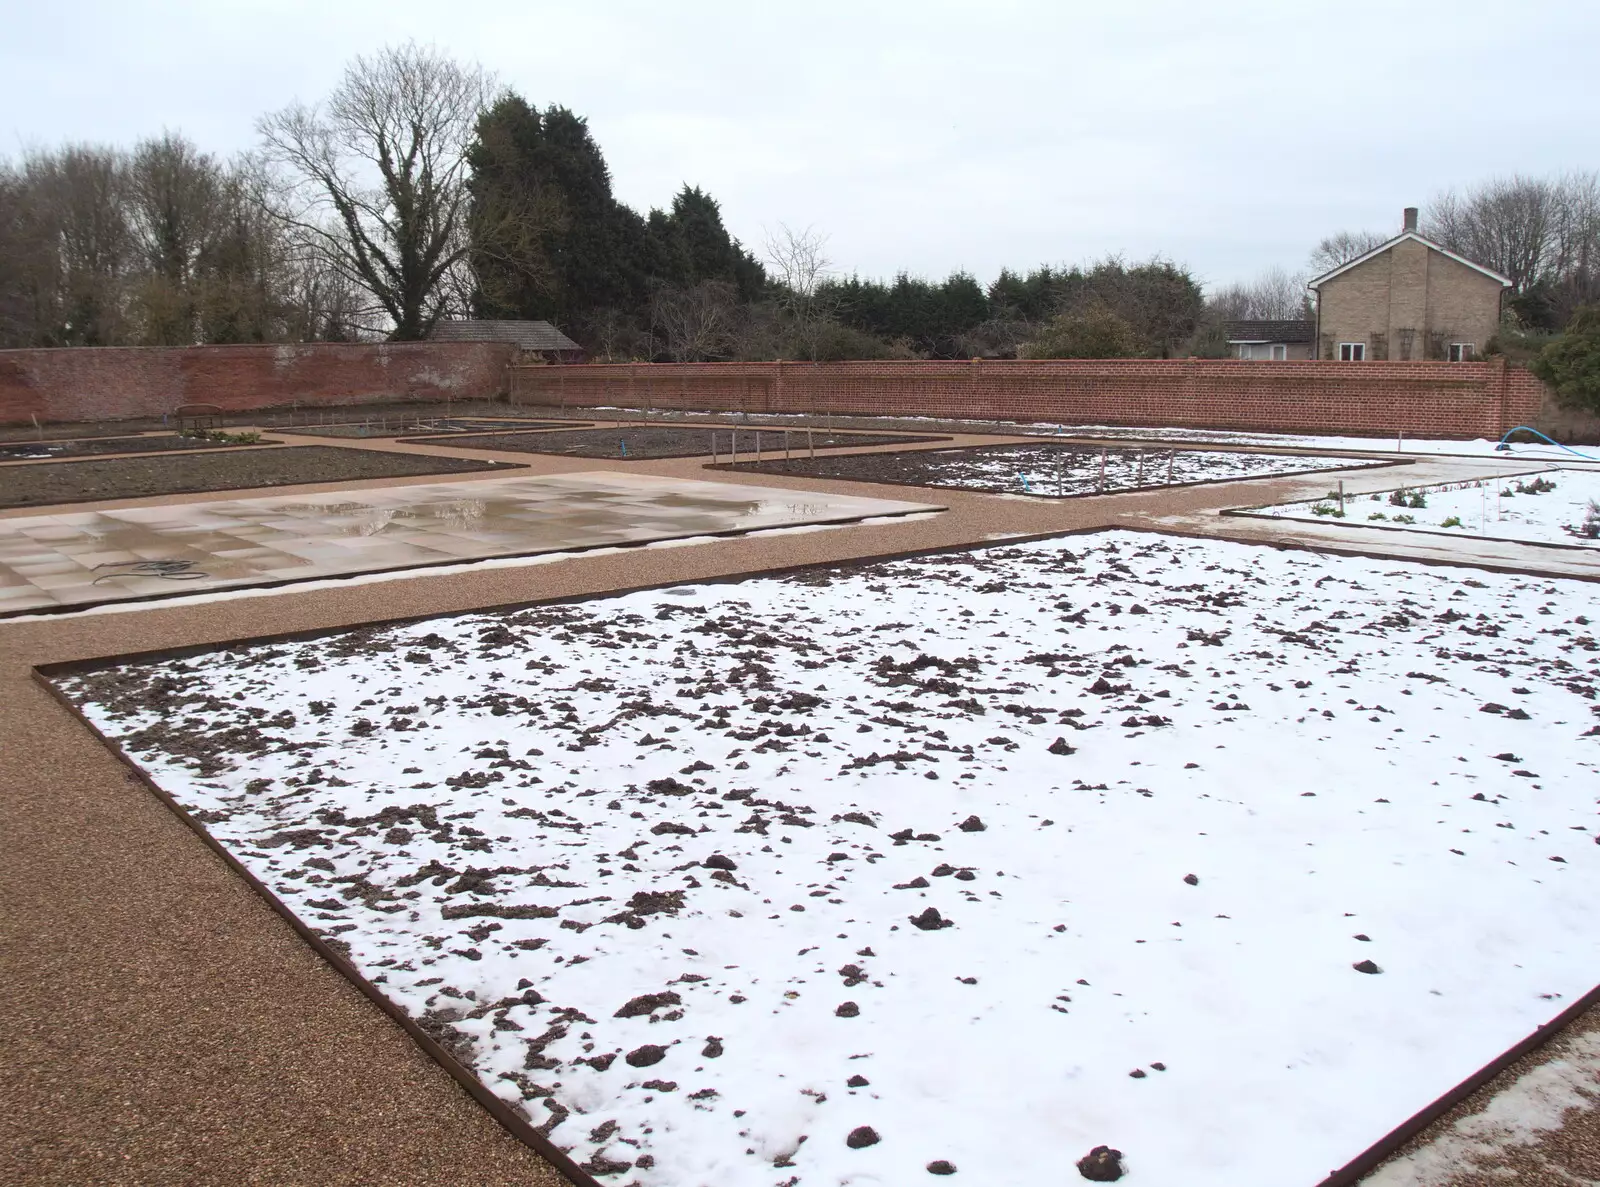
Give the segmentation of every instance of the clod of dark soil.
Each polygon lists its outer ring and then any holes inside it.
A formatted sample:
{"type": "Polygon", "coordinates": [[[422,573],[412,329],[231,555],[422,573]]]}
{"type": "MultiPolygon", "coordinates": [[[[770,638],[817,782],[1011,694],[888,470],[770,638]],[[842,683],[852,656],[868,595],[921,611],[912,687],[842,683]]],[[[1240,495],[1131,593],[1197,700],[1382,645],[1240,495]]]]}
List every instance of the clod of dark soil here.
{"type": "Polygon", "coordinates": [[[1147,1073],[1142,1069],[1137,1068],[1129,1073],[1130,1078],[1142,1079],[1147,1077],[1147,1073]]]}
{"type": "Polygon", "coordinates": [[[633,998],[616,1011],[613,1017],[626,1018],[647,1015],[668,1005],[681,1005],[681,998],[678,993],[670,991],[641,995],[633,998]]]}
{"type": "Polygon", "coordinates": [[[846,1144],[849,1148],[856,1149],[863,1148],[877,1144],[881,1139],[876,1130],[869,1126],[860,1126],[850,1132],[846,1139],[846,1144]]]}
{"type": "Polygon", "coordinates": [[[870,1082],[867,1078],[859,1074],[855,1074],[848,1078],[846,1082],[848,1088],[858,1088],[868,1086],[870,1082]]]}
{"type": "Polygon", "coordinates": [[[1183,881],[1190,886],[1197,886],[1199,883],[1199,879],[1197,875],[1191,873],[1184,876],[1183,881]]]}
{"type": "Polygon", "coordinates": [[[954,1164],[946,1160],[936,1160],[927,1164],[926,1169],[928,1173],[942,1176],[955,1174],[957,1169],[954,1164]]]}
{"type": "Polygon", "coordinates": [[[1088,1180],[1098,1182],[1113,1182],[1121,1179],[1125,1173],[1121,1151],[1102,1145],[1094,1148],[1076,1164],[1081,1176],[1088,1180]]]}
{"type": "Polygon", "coordinates": [[[1359,972],[1366,974],[1378,974],[1382,972],[1381,968],[1370,960],[1363,960],[1353,964],[1352,968],[1359,972]]]}
{"type": "Polygon", "coordinates": [[[626,1054],[624,1058],[629,1065],[638,1068],[648,1067],[660,1062],[665,1058],[666,1048],[662,1046],[653,1044],[645,1044],[626,1054]]]}
{"type": "Polygon", "coordinates": [[[1357,933],[1352,937],[1357,940],[1364,942],[1370,942],[1370,936],[1363,933],[1357,933]]]}
{"type": "Polygon", "coordinates": [[[717,854],[705,858],[701,863],[704,868],[730,871],[737,870],[737,865],[733,860],[723,855],[717,854]]]}
{"type": "Polygon", "coordinates": [[[847,1001],[840,1004],[834,1011],[835,1015],[844,1018],[853,1018],[859,1016],[860,1012],[860,1008],[857,1003],[851,1001],[847,1001]]]}
{"type": "Polygon", "coordinates": [[[931,931],[953,926],[953,921],[943,918],[937,909],[930,906],[918,915],[910,917],[910,922],[919,929],[926,931],[931,931]]]}
{"type": "Polygon", "coordinates": [[[1060,756],[1065,756],[1070,755],[1076,752],[1076,748],[1067,743],[1064,737],[1058,736],[1055,740],[1048,748],[1048,752],[1060,756]]]}
{"type": "Polygon", "coordinates": [[[974,832],[985,831],[986,826],[978,816],[971,815],[957,826],[961,831],[968,832],[974,832]]]}
{"type": "Polygon", "coordinates": [[[717,1036],[708,1036],[706,1044],[701,1053],[703,1058],[718,1058],[725,1052],[721,1038],[717,1036]]]}

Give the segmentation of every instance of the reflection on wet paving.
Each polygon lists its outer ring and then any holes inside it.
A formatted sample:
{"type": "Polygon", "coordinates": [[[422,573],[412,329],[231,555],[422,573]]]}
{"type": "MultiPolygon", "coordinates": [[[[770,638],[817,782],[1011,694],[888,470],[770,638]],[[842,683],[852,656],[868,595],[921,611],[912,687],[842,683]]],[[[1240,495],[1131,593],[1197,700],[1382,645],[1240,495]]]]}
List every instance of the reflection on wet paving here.
{"type": "Polygon", "coordinates": [[[0,615],[361,573],[804,524],[838,522],[931,509],[930,505],[607,472],[432,483],[307,496],[254,498],[49,514],[0,520],[0,615]]]}

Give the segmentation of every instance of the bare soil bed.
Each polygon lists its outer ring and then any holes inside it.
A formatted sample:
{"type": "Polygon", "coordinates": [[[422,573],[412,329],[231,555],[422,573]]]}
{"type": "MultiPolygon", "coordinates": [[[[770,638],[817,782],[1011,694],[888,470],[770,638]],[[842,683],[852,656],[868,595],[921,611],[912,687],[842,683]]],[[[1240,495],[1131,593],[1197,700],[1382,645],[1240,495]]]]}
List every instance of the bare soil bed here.
{"type": "Polygon", "coordinates": [[[777,474],[1051,497],[1069,497],[1219,481],[1280,476],[1326,470],[1367,468],[1395,464],[1354,457],[1270,454],[1220,450],[1157,450],[1058,444],[1012,444],[946,449],[737,463],[724,468],[777,474]]]}
{"type": "Polygon", "coordinates": [[[504,1099],[595,1175],[644,1187],[919,1183],[935,1164],[984,1185],[1077,1181],[1071,1165],[1123,1151],[1131,1181],[1188,1187],[1308,1187],[1590,990],[1600,958],[1595,929],[1599,655],[1589,584],[1114,532],[454,617],[56,675],[61,691],[256,876],[504,1099]]]}
{"type": "Polygon", "coordinates": [[[192,450],[236,449],[254,445],[274,445],[280,442],[265,440],[248,443],[207,440],[173,434],[158,436],[95,437],[84,439],[44,440],[35,442],[0,445],[0,461],[66,459],[114,454],[127,454],[192,450]]]}
{"type": "MultiPolygon", "coordinates": [[[[417,443],[618,460],[641,460],[711,455],[714,431],[718,453],[728,452],[732,435],[729,431],[649,424],[628,424],[615,427],[542,434],[502,433],[436,439],[418,438],[417,443]]],[[[762,444],[765,451],[805,453],[809,449],[937,442],[946,438],[897,435],[813,432],[809,436],[804,432],[766,432],[762,444]]],[[[741,454],[752,453],[757,445],[754,431],[740,430],[737,444],[741,454]]]]}
{"type": "Polygon", "coordinates": [[[570,428],[573,422],[540,420],[517,420],[442,418],[414,418],[409,417],[376,417],[356,423],[344,423],[312,426],[293,430],[299,435],[338,438],[363,438],[386,437],[409,439],[446,434],[482,433],[486,431],[525,431],[570,428]]]}
{"type": "Polygon", "coordinates": [[[516,467],[512,464],[319,446],[250,448],[193,454],[174,454],[145,458],[115,458],[0,468],[0,507],[41,506],[175,494],[428,475],[505,471],[516,467]]]}

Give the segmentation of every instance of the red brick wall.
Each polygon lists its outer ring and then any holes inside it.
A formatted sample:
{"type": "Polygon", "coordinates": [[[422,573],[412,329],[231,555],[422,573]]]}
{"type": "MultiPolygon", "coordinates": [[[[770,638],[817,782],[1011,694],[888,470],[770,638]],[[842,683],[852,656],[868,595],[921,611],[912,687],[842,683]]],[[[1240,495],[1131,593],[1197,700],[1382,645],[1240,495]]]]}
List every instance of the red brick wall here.
{"type": "Polygon", "coordinates": [[[584,366],[513,368],[512,398],[534,404],[600,405],[770,413],[820,412],[1179,427],[1450,437],[1492,437],[1517,424],[1536,423],[1544,388],[1531,374],[1498,360],[1464,363],[1273,361],[1169,360],[665,364],[592,364],[584,366]]]}
{"type": "Polygon", "coordinates": [[[159,416],[187,403],[208,403],[233,412],[288,405],[331,405],[398,399],[483,398],[504,390],[512,349],[505,344],[457,342],[393,344],[322,344],[215,346],[184,348],[82,348],[0,351],[0,422],[107,420],[159,416]]]}

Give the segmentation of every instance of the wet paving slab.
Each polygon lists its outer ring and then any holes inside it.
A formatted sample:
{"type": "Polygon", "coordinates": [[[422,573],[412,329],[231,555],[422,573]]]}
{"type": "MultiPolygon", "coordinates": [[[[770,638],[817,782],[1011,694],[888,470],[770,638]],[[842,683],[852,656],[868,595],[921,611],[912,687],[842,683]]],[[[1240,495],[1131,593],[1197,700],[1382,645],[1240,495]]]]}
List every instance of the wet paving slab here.
{"type": "Polygon", "coordinates": [[[633,545],[705,535],[732,535],[773,528],[837,524],[938,510],[936,505],[602,471],[558,475],[434,483],[314,494],[56,513],[0,520],[0,617],[202,592],[459,563],[465,561],[633,545]]]}

